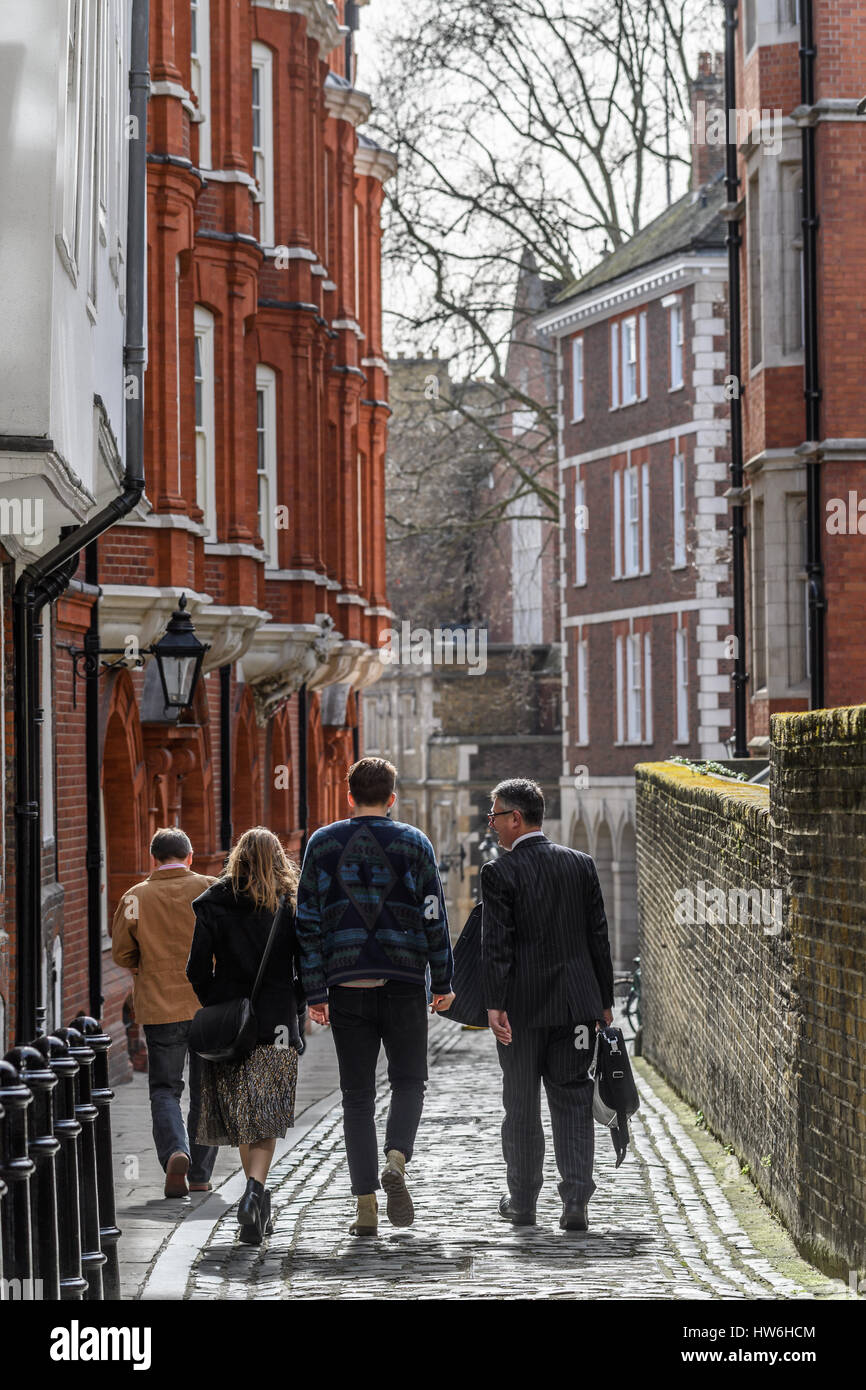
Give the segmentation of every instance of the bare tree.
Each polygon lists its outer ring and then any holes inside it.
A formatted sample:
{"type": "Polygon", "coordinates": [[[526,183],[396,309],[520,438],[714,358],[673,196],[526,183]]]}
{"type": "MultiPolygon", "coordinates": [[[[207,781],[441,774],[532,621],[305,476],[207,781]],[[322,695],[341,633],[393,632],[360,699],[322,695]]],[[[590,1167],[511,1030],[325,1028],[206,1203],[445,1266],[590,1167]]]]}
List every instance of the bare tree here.
{"type": "Polygon", "coordinates": [[[447,340],[460,366],[459,380],[486,380],[492,408],[481,412],[446,383],[440,402],[457,434],[466,424],[485,438],[491,472],[509,481],[463,519],[442,514],[418,520],[418,527],[492,526],[514,513],[514,505],[531,492],[538,501],[538,514],[550,521],[558,504],[550,470],[556,432],[554,396],[524,385],[508,365],[522,344],[540,350],[529,309],[515,309],[514,296],[519,267],[530,254],[541,276],[557,286],[567,286],[605,251],[622,245],[659,206],[658,193],[669,173],[685,187],[689,67],[705,31],[711,0],[417,0],[382,46],[387,61],[375,91],[377,135],[398,155],[399,173],[388,185],[386,252],[393,281],[400,286],[400,305],[390,307],[393,336],[418,346],[447,340]],[[532,415],[532,429],[517,433],[502,424],[516,411],[532,415]]]}

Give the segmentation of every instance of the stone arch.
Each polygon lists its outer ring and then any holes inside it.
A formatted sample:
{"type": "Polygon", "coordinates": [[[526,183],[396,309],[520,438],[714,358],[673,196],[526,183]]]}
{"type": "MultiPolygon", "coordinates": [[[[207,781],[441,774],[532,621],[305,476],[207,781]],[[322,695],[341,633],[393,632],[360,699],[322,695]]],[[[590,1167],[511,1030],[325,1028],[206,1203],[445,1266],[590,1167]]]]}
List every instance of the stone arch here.
{"type": "Polygon", "coordinates": [[[627,818],[620,829],[618,854],[615,862],[616,898],[616,951],[615,968],[624,970],[631,969],[634,956],[639,952],[636,877],[636,844],[634,826],[627,818]]]}
{"type": "Polygon", "coordinates": [[[613,947],[615,935],[615,883],[613,867],[613,842],[611,832],[606,820],[602,819],[596,824],[594,842],[594,858],[598,875],[613,947]]]}
{"type": "Polygon", "coordinates": [[[573,821],[570,836],[570,843],[573,848],[587,854],[590,854],[588,830],[583,820],[579,817],[575,817],[573,821]]]}
{"type": "Polygon", "coordinates": [[[233,739],[232,816],[235,840],[246,830],[260,823],[261,813],[259,742],[252,695],[249,687],[244,685],[239,688],[233,739]]]}

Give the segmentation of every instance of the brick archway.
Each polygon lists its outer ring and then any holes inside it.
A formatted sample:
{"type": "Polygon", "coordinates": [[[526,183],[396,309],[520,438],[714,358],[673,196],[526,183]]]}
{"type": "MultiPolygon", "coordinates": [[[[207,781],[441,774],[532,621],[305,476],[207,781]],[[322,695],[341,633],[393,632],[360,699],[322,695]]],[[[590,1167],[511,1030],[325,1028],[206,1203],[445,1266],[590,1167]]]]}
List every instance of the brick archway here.
{"type": "MultiPolygon", "coordinates": [[[[123,893],[147,875],[149,863],[148,781],[143,736],[133,682],[128,671],[122,670],[117,675],[103,697],[101,779],[104,813],[106,921],[109,932],[115,909],[123,893]]],[[[107,951],[103,954],[103,1025],[117,1045],[111,1051],[111,1083],[126,1079],[130,1068],[126,1045],[126,1022],[131,1010],[131,978],[128,971],[116,965],[107,951]]]]}
{"type": "Polygon", "coordinates": [[[346,778],[348,767],[352,764],[354,748],[353,734],[356,718],[354,691],[347,695],[344,724],[323,727],[325,759],[325,788],[326,806],[324,810],[325,820],[332,821],[345,818],[349,813],[346,778]]]}
{"type": "Polygon", "coordinates": [[[287,708],[283,706],[273,718],[268,728],[268,748],[269,752],[264,782],[266,824],[286,844],[293,840],[294,820],[294,780],[291,747],[291,733],[287,708]]]}
{"type": "Polygon", "coordinates": [[[199,860],[194,866],[205,872],[216,873],[221,865],[221,856],[210,855],[205,862],[205,850],[217,844],[211,748],[210,721],[206,683],[200,680],[193,705],[194,725],[178,725],[178,733],[189,730],[184,746],[188,764],[179,777],[180,824],[190,838],[199,860]]]}
{"type": "Polygon", "coordinates": [[[324,739],[319,698],[315,695],[310,704],[308,712],[307,739],[307,773],[308,833],[312,832],[327,821],[327,777],[324,739]]]}
{"type": "Polygon", "coordinates": [[[107,906],[109,923],[121,894],[148,872],[148,851],[147,779],[142,731],[133,682],[128,672],[123,670],[117,676],[106,695],[101,773],[105,823],[107,906]]]}
{"type": "Polygon", "coordinates": [[[262,817],[261,770],[259,755],[259,739],[253,699],[249,686],[243,685],[239,696],[236,710],[233,740],[232,815],[235,841],[246,830],[260,823],[262,817]]]}

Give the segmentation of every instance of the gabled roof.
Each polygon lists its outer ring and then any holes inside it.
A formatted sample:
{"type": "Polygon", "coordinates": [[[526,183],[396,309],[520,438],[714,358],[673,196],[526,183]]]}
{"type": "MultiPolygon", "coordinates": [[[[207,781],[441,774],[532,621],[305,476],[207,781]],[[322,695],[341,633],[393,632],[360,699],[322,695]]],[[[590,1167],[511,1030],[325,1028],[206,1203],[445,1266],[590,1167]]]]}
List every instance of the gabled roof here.
{"type": "Polygon", "coordinates": [[[726,201],[725,182],[720,178],[697,191],[690,191],[667,208],[623,245],[607,255],[587,274],[573,281],[557,295],[554,302],[561,304],[673,254],[681,251],[721,250],[725,247],[726,223],[720,212],[726,201]]]}

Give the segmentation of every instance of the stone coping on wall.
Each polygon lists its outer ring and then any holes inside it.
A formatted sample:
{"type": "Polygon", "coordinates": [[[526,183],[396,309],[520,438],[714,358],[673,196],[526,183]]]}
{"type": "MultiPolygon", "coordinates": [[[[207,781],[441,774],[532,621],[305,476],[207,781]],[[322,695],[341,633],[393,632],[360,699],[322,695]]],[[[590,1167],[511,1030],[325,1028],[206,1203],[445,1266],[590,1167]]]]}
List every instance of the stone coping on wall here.
{"type": "Polygon", "coordinates": [[[765,828],[769,815],[769,788],[764,785],[747,783],[705,772],[676,763],[665,761],[636,764],[635,776],[650,782],[669,792],[687,792],[689,800],[728,819],[745,821],[756,829],[765,828]]]}
{"type": "Polygon", "coordinates": [[[771,716],[771,747],[798,746],[833,743],[866,743],[866,704],[856,706],[825,708],[801,712],[779,713],[771,716]]]}

